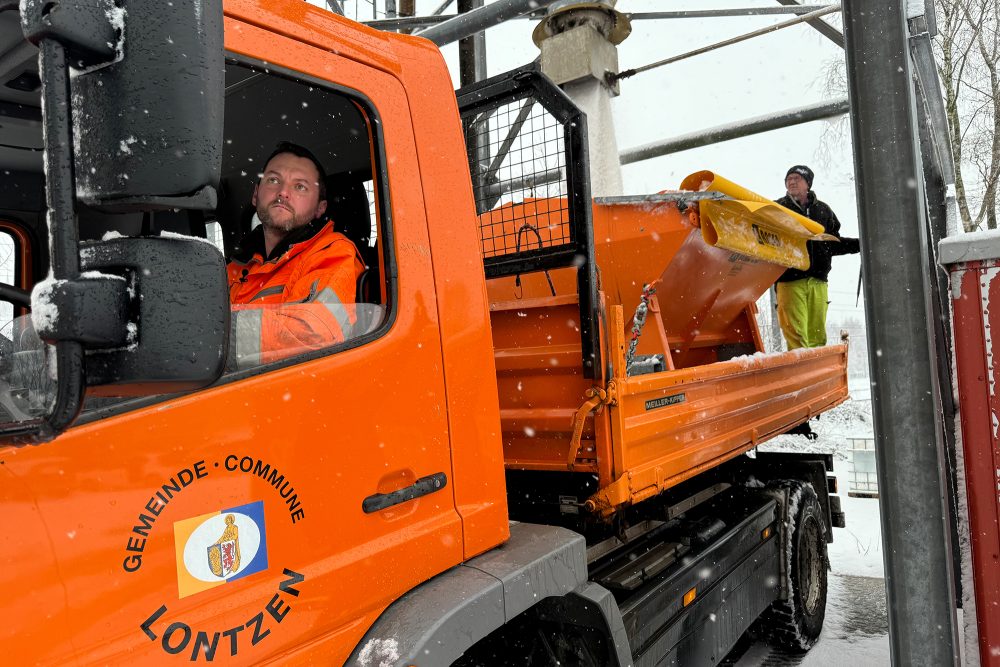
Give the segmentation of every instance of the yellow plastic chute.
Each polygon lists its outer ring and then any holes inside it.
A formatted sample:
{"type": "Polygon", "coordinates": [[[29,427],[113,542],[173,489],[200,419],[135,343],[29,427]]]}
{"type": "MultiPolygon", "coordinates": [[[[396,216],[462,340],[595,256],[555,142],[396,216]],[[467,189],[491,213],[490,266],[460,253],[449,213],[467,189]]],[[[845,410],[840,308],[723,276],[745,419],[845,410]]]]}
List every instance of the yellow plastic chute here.
{"type": "Polygon", "coordinates": [[[713,191],[727,195],[728,199],[704,200],[699,203],[703,239],[708,244],[790,268],[808,269],[809,263],[806,240],[839,241],[837,237],[825,233],[822,225],[707,170],[694,173],[682,180],[681,189],[693,191],[713,191]]]}

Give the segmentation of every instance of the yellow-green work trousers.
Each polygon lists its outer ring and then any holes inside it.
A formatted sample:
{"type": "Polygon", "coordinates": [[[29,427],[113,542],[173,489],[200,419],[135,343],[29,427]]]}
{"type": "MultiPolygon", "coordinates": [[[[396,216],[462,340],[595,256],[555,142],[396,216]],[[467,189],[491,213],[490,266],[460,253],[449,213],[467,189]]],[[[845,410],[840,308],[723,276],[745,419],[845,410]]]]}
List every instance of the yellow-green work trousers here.
{"type": "Polygon", "coordinates": [[[826,327],[826,317],[828,306],[828,282],[810,277],[805,279],[776,283],[778,320],[789,350],[823,346],[827,344],[826,327]]]}

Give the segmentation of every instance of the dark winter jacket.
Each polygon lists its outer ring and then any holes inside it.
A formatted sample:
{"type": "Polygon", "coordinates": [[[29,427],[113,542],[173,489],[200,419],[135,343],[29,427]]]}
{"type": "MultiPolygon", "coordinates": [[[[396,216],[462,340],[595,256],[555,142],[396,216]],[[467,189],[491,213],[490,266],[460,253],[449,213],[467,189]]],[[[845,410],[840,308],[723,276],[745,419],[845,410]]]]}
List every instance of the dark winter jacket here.
{"type": "Polygon", "coordinates": [[[826,233],[839,237],[840,242],[826,241],[808,241],[807,246],[810,262],[809,268],[805,271],[792,268],[787,269],[777,281],[788,282],[812,277],[826,282],[832,266],[832,256],[858,253],[860,249],[859,240],[855,238],[840,237],[840,222],[830,207],[816,198],[815,193],[810,190],[808,194],[808,202],[804,208],[797,201],[787,195],[778,200],[777,203],[803,215],[823,226],[826,233]]]}

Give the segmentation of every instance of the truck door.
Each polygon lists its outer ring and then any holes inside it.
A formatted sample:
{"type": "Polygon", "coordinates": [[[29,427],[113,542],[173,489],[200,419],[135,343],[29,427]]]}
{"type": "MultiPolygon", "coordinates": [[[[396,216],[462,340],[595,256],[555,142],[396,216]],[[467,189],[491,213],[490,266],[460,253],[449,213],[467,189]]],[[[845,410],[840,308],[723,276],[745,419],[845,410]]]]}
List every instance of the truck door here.
{"type": "MultiPolygon", "coordinates": [[[[11,662],[170,662],[289,659],[297,649],[341,665],[379,612],[407,590],[462,560],[461,528],[454,502],[438,317],[420,179],[406,97],[399,81],[382,69],[227,17],[226,150],[219,206],[215,220],[167,214],[142,221],[141,230],[111,214],[89,220],[94,233],[210,233],[230,256],[255,225],[255,207],[250,205],[265,160],[280,140],[308,147],[326,169],[331,224],[351,237],[368,269],[358,288],[362,303],[326,309],[342,321],[344,337],[329,345],[306,343],[253,360],[231,359],[231,370],[212,388],[186,395],[137,399],[91,396],[81,423],[53,442],[29,449],[0,451],[3,466],[27,491],[47,532],[48,545],[8,524],[3,581],[8,593],[0,604],[0,643],[12,651],[11,662]],[[22,577],[9,560],[52,553],[59,566],[22,577]],[[26,614],[20,605],[27,599],[51,612],[26,614]]],[[[313,303],[284,304],[254,297],[244,305],[258,320],[283,316],[283,310],[313,303]]]]}

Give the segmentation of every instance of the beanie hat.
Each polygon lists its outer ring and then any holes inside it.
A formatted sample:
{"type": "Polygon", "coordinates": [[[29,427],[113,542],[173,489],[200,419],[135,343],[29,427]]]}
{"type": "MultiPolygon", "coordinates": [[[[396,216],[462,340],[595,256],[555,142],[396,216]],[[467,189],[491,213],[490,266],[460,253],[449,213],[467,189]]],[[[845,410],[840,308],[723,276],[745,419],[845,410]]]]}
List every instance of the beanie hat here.
{"type": "Polygon", "coordinates": [[[813,171],[805,165],[797,165],[790,168],[786,174],[786,178],[793,173],[800,175],[806,182],[811,189],[813,183],[814,175],[813,171]]]}

